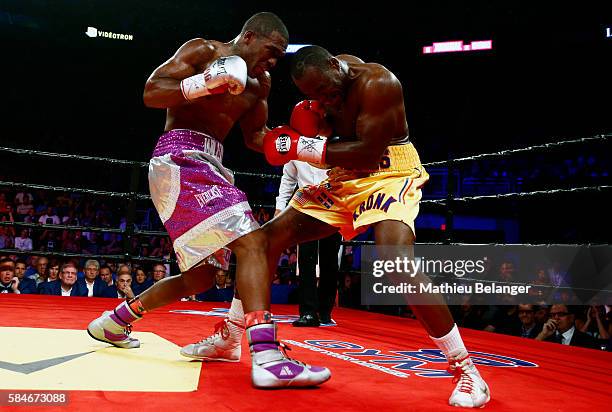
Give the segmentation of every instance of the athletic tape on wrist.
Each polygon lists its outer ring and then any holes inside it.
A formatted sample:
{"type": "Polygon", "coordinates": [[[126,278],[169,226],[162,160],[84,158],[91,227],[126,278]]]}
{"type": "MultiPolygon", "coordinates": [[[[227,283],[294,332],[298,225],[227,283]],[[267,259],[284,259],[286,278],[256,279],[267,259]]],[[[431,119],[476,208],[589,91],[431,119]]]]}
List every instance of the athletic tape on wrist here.
{"type": "Polygon", "coordinates": [[[324,137],[316,137],[312,138],[303,136],[300,136],[297,143],[297,155],[299,160],[312,163],[319,164],[324,163],[324,158],[326,146],[327,139],[324,137]]]}
{"type": "Polygon", "coordinates": [[[181,91],[184,97],[187,101],[191,101],[197,98],[205,96],[210,94],[206,86],[205,76],[204,73],[200,73],[182,80],[180,83],[181,91]]]}

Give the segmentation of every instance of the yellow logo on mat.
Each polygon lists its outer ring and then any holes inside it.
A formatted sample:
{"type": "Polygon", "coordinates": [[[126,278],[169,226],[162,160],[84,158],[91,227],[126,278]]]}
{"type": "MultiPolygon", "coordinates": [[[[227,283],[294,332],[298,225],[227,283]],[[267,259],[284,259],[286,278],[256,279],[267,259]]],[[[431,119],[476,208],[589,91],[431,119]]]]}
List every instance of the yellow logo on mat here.
{"type": "Polygon", "coordinates": [[[131,334],[142,342],[139,349],[120,349],[91,339],[84,330],[0,327],[0,389],[65,390],[141,391],[148,392],[185,392],[197,390],[201,362],[190,362],[180,355],[178,346],[149,331],[131,334]]]}

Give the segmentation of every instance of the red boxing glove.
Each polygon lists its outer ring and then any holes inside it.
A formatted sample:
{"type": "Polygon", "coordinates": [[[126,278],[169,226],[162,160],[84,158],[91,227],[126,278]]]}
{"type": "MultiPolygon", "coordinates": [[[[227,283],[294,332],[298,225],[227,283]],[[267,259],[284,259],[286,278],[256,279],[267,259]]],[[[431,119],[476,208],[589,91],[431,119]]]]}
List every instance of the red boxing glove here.
{"type": "Polygon", "coordinates": [[[267,160],[271,165],[278,166],[283,165],[291,160],[299,160],[309,162],[316,164],[324,164],[324,161],[327,138],[323,137],[309,137],[303,136],[289,126],[280,126],[271,130],[264,136],[263,145],[263,149],[267,160]]]}
{"type": "Polygon", "coordinates": [[[304,136],[310,137],[321,136],[330,137],[332,130],[331,128],[325,119],[325,112],[320,102],[313,100],[303,100],[294,107],[290,120],[290,126],[304,136]]]}

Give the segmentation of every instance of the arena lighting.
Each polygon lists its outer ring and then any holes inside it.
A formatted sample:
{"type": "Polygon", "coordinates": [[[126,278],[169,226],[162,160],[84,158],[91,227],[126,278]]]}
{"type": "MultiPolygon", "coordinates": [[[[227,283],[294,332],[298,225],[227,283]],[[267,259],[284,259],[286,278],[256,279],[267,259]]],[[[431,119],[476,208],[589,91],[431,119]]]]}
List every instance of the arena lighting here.
{"type": "Polygon", "coordinates": [[[310,44],[289,44],[286,50],[287,55],[288,54],[297,52],[300,49],[304,47],[310,46],[310,44]]]}
{"type": "Polygon", "coordinates": [[[457,41],[436,42],[429,46],[423,46],[423,54],[447,53],[450,52],[466,52],[482,50],[492,50],[492,40],[487,40],[473,41],[469,44],[465,44],[461,39],[457,41]]]}

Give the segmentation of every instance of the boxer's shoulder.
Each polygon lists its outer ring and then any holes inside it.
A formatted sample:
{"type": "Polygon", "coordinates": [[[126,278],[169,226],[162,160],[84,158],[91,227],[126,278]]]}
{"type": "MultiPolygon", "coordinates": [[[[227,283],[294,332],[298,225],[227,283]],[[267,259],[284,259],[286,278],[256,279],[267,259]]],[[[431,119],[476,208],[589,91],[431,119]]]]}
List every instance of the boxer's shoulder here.
{"type": "Polygon", "coordinates": [[[205,64],[215,59],[220,56],[223,43],[213,40],[209,40],[202,38],[194,38],[184,43],[179,49],[177,53],[179,55],[189,62],[195,65],[200,65],[205,64]]]}
{"type": "Polygon", "coordinates": [[[399,87],[401,90],[401,84],[395,75],[383,65],[376,63],[366,63],[361,75],[358,80],[364,88],[370,89],[375,88],[384,88],[384,90],[388,90],[388,88],[394,88],[399,87]]]}
{"type": "Polygon", "coordinates": [[[192,51],[196,51],[202,53],[215,53],[219,48],[221,44],[219,42],[202,38],[194,38],[187,41],[180,47],[179,51],[187,49],[192,51]]]}
{"type": "Polygon", "coordinates": [[[348,63],[365,63],[363,60],[355,56],[347,54],[341,54],[336,56],[337,59],[344,61],[348,63]]]}

